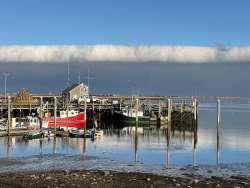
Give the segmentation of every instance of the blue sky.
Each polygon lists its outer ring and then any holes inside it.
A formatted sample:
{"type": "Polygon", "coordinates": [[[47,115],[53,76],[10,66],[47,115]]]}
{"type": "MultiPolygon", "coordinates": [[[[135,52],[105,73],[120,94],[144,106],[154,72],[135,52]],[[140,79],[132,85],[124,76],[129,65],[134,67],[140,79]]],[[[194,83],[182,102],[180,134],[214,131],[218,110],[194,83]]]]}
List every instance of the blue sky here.
{"type": "Polygon", "coordinates": [[[250,45],[250,24],[249,20],[250,16],[250,1],[246,0],[209,0],[205,1],[197,0],[52,0],[0,0],[0,44],[129,44],[136,45],[140,44],[181,45],[205,45],[210,46],[216,43],[222,43],[226,45],[250,45]]]}
{"type": "MultiPolygon", "coordinates": [[[[86,81],[86,75],[88,68],[94,78],[91,82],[91,92],[95,94],[111,93],[124,94],[134,94],[137,90],[146,95],[202,95],[250,96],[249,81],[250,63],[250,0],[244,0],[121,0],[0,0],[0,72],[11,72],[8,82],[8,91],[16,91],[20,88],[25,87],[35,92],[58,92],[65,88],[67,81],[67,62],[72,63],[70,67],[70,80],[72,84],[78,81],[78,74],[81,74],[82,81],[86,81]],[[221,45],[214,47],[218,43],[226,46],[221,45]]],[[[0,78],[0,93],[4,88],[4,81],[0,78]]]]}

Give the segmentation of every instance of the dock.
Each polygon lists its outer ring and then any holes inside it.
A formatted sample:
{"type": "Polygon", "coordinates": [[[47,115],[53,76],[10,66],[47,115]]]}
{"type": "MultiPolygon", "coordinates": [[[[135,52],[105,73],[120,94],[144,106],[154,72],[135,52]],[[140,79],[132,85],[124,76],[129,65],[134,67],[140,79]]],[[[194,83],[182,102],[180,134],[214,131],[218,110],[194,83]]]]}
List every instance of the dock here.
{"type": "MultiPolygon", "coordinates": [[[[21,135],[27,132],[23,131],[19,131],[13,130],[11,123],[11,117],[17,117],[34,116],[38,118],[42,118],[46,115],[51,115],[58,114],[59,111],[69,108],[73,110],[77,110],[80,112],[86,112],[87,119],[97,119],[102,128],[110,128],[108,123],[101,124],[104,122],[111,122],[113,128],[119,128],[126,125],[121,125],[115,121],[115,112],[121,112],[124,107],[128,108],[133,106],[135,108],[140,109],[150,118],[145,122],[152,128],[156,127],[159,128],[168,128],[173,124],[177,123],[183,126],[193,126],[194,122],[197,118],[197,106],[198,100],[193,96],[122,96],[102,95],[88,96],[89,100],[88,102],[84,101],[69,101],[65,100],[63,94],[41,93],[42,94],[30,93],[26,89],[22,89],[16,93],[0,93],[0,119],[7,119],[7,131],[0,133],[0,136],[13,135],[21,135]]],[[[140,117],[135,119],[140,127],[141,120],[140,117]]]]}

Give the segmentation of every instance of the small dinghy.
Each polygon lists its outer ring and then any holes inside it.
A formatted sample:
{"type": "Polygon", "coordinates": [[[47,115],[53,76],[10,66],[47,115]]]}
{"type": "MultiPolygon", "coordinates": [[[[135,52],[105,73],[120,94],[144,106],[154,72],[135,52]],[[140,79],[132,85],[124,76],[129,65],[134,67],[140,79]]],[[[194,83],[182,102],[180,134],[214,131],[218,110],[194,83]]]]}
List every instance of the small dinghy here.
{"type": "Polygon", "coordinates": [[[34,132],[29,132],[24,134],[23,137],[24,140],[28,140],[37,139],[44,138],[44,133],[39,131],[32,131],[34,132]]]}
{"type": "Polygon", "coordinates": [[[84,138],[85,135],[86,137],[87,138],[91,138],[92,137],[92,133],[89,131],[86,132],[86,136],[84,133],[84,130],[80,129],[73,129],[69,130],[69,136],[71,137],[80,138],[84,138]]]}

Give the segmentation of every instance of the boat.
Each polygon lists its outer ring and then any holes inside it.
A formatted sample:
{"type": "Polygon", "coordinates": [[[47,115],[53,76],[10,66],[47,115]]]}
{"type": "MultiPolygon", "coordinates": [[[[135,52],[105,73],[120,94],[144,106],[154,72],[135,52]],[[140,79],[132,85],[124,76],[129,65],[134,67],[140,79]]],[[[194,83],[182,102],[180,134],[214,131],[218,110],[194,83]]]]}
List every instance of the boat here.
{"type": "Polygon", "coordinates": [[[5,131],[7,128],[7,120],[3,118],[1,119],[0,120],[0,131],[5,131]]]}
{"type": "Polygon", "coordinates": [[[127,126],[134,126],[136,122],[136,115],[138,116],[138,124],[141,126],[148,126],[149,124],[149,116],[145,116],[142,110],[138,110],[136,114],[136,110],[134,108],[130,108],[127,106],[120,111],[115,111],[114,116],[114,123],[117,124],[122,127],[127,126]]]}
{"type": "Polygon", "coordinates": [[[93,137],[102,137],[103,135],[103,130],[95,130],[93,133],[93,137]]]}
{"type": "Polygon", "coordinates": [[[40,129],[40,121],[38,117],[31,116],[27,116],[23,118],[12,118],[11,125],[12,125],[11,128],[16,129],[27,129],[31,130],[40,129]]]}
{"type": "Polygon", "coordinates": [[[87,134],[84,134],[84,130],[82,129],[70,129],[69,132],[69,136],[71,137],[80,138],[84,138],[85,135],[87,139],[88,138],[92,138],[93,136],[93,132],[91,130],[87,130],[86,133],[87,134]]]}
{"type": "Polygon", "coordinates": [[[41,131],[34,131],[26,133],[23,135],[23,139],[25,140],[29,140],[36,139],[44,138],[44,133],[41,131]]]}
{"type": "Polygon", "coordinates": [[[85,115],[82,113],[77,112],[79,111],[74,110],[70,110],[68,111],[60,111],[60,113],[59,117],[53,118],[55,117],[44,117],[42,121],[43,121],[42,125],[44,128],[53,127],[55,126],[55,120],[56,122],[56,126],[62,128],[69,130],[70,129],[74,128],[83,129],[85,125],[85,115]]]}

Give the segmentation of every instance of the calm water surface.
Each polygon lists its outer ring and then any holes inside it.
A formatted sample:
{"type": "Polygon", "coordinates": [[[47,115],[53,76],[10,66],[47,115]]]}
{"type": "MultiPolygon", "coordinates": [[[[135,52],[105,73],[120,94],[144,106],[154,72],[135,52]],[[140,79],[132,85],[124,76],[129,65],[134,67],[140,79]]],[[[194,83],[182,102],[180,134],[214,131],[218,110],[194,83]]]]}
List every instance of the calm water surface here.
{"type": "Polygon", "coordinates": [[[194,143],[194,132],[186,131],[174,131],[169,147],[168,148],[166,135],[161,132],[155,131],[148,134],[139,134],[137,145],[134,135],[116,131],[107,130],[102,138],[96,139],[93,141],[88,139],[85,149],[82,138],[57,138],[55,142],[54,139],[38,139],[25,142],[20,137],[4,138],[0,138],[0,163],[1,171],[40,169],[47,169],[62,168],[79,169],[83,168],[92,169],[108,169],[126,171],[138,171],[160,173],[164,174],[168,172],[173,174],[173,171],[182,168],[188,169],[194,166],[197,166],[196,172],[203,173],[208,169],[212,169],[216,173],[220,169],[222,173],[237,173],[246,175],[250,174],[248,170],[250,162],[250,129],[249,125],[250,115],[250,104],[246,103],[242,104],[230,103],[222,103],[220,138],[220,144],[218,149],[217,146],[216,111],[216,103],[207,103],[199,104],[197,143],[194,143]]]}

